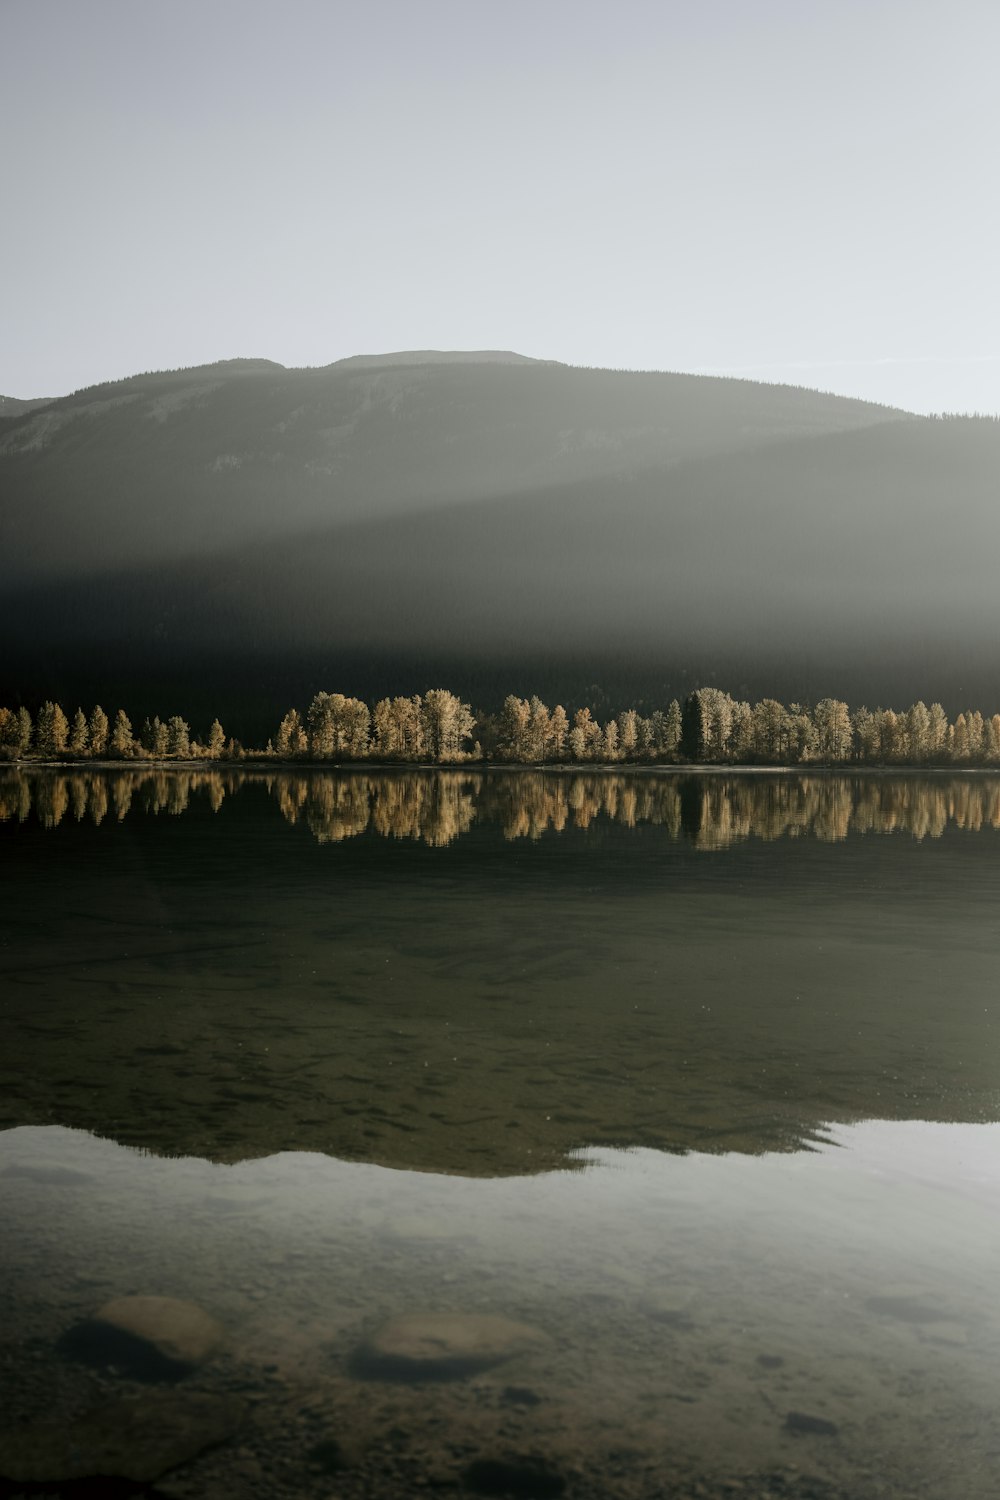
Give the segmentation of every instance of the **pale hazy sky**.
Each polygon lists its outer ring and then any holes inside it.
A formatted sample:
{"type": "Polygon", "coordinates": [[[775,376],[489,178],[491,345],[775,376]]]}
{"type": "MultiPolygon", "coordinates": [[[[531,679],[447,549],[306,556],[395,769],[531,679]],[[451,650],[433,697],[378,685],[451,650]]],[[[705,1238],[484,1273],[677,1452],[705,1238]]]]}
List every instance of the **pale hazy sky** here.
{"type": "Polygon", "coordinates": [[[46,395],[138,371],[257,354],[289,365],[324,364],[351,353],[420,348],[505,348],[573,363],[731,373],[822,387],[924,410],[1000,410],[1000,86],[1000,5],[991,0],[293,0],[0,0],[0,286],[0,393],[46,395]]]}

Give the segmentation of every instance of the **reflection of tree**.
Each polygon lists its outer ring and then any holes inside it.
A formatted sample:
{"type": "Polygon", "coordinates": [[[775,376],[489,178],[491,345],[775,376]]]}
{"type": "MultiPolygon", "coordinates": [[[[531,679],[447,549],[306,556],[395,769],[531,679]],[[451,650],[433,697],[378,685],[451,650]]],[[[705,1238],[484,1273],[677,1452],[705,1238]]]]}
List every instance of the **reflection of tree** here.
{"type": "Polygon", "coordinates": [[[434,846],[446,846],[472,826],[476,816],[475,792],[481,777],[445,772],[428,777],[405,773],[374,776],[359,774],[274,777],[270,784],[285,818],[294,824],[301,816],[319,842],[339,842],[359,835],[369,829],[385,837],[412,838],[434,846]]]}
{"type": "Polygon", "coordinates": [[[106,779],[102,777],[92,777],[87,779],[88,812],[92,821],[95,825],[100,825],[107,813],[108,805],[108,791],[106,779]]]}
{"type": "Polygon", "coordinates": [[[112,808],[116,820],[123,821],[137,804],[147,814],[183,815],[194,793],[204,794],[213,810],[218,812],[227,791],[240,784],[238,775],[228,781],[217,772],[155,772],[94,770],[65,775],[13,772],[0,776],[0,822],[16,819],[24,822],[32,810],[46,827],[57,827],[69,810],[77,822],[87,817],[98,826],[112,808]]]}
{"type": "Polygon", "coordinates": [[[86,814],[88,805],[88,790],[85,778],[81,777],[72,777],[70,781],[70,804],[74,820],[78,822],[82,821],[86,814]]]}
{"type": "Polygon", "coordinates": [[[447,846],[478,822],[501,828],[505,840],[536,839],[571,827],[585,831],[601,819],[628,827],[659,826],[671,840],[686,838],[698,849],[721,849],[743,840],[809,836],[828,843],[867,833],[900,833],[919,839],[940,837],[949,826],[963,830],[1000,829],[1000,776],[903,776],[626,774],[587,770],[575,774],[471,769],[425,772],[257,773],[128,769],[64,773],[12,770],[0,774],[0,822],[25,821],[32,813],[45,828],[57,828],[67,816],[100,824],[110,812],[120,822],[136,807],[145,815],[181,816],[198,795],[217,813],[228,795],[253,784],[266,788],[290,825],[302,821],[320,843],[337,843],[369,831],[383,837],[416,840],[435,847],[447,846]]]}
{"type": "Polygon", "coordinates": [[[68,779],[63,776],[53,776],[40,779],[35,804],[38,817],[43,826],[47,828],[54,828],[59,825],[69,805],[68,779]]]}

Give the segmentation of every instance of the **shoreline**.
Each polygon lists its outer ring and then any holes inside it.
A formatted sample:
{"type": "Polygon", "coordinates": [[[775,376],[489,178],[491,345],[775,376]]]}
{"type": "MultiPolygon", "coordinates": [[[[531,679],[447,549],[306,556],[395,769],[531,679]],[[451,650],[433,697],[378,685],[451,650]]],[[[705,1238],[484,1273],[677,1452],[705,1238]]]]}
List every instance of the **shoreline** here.
{"type": "Polygon", "coordinates": [[[104,771],[207,772],[233,771],[262,774],[272,770],[281,772],[355,774],[365,772],[438,774],[442,773],[578,775],[582,774],[720,776],[817,776],[1000,775],[1000,765],[854,763],[733,764],[720,762],[611,762],[607,761],[515,762],[472,760],[461,762],[422,762],[369,760],[345,761],[302,760],[250,754],[241,759],[87,759],[57,760],[17,759],[0,762],[0,767],[18,771],[55,770],[66,772],[104,771]]]}

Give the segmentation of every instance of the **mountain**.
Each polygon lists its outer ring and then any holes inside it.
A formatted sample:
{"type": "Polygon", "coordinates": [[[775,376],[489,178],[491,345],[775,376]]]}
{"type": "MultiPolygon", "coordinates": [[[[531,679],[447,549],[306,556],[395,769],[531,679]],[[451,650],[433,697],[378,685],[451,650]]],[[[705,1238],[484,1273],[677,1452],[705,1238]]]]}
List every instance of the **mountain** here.
{"type": "Polygon", "coordinates": [[[0,419],[8,417],[20,417],[36,409],[50,404],[51,398],[46,397],[29,399],[21,399],[0,395],[0,419]]]}
{"type": "Polygon", "coordinates": [[[6,644],[0,699],[108,695],[109,680],[138,712],[150,699],[250,716],[254,703],[269,715],[321,686],[369,695],[449,684],[487,705],[508,690],[613,704],[656,700],[703,679],[755,695],[907,701],[917,695],[1000,708],[1000,666],[995,659],[1000,423],[979,419],[935,420],[802,389],[695,376],[581,369],[500,352],[419,352],[350,358],[321,369],[291,370],[257,359],[130,377],[0,418],[0,624],[6,644]]]}

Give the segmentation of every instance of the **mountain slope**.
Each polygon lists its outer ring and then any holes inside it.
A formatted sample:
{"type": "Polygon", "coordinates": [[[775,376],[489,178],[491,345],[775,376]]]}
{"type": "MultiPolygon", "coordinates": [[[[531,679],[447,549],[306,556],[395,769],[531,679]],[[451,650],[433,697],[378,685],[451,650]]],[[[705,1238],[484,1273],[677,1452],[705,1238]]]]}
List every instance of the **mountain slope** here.
{"type": "Polygon", "coordinates": [[[803,391],[692,377],[590,371],[537,363],[507,364],[508,357],[435,356],[426,364],[409,355],[345,363],[320,370],[286,370],[263,361],[242,361],[130,379],[80,392],[8,422],[0,419],[0,487],[5,497],[0,529],[0,582],[177,557],[251,538],[273,538],[318,526],[403,513],[429,505],[523,492],[674,464],[805,435],[862,428],[897,416],[880,408],[803,391]]]}
{"type": "Polygon", "coordinates": [[[177,708],[259,711],[246,733],[321,686],[371,694],[446,684],[488,703],[509,690],[607,702],[657,701],[711,677],[747,695],[904,702],[919,694],[958,706],[1000,707],[996,585],[1000,424],[981,420],[929,420],[812,392],[733,381],[571,369],[499,356],[396,356],[301,372],[251,360],[142,377],[80,393],[0,426],[0,481],[4,496],[0,542],[0,630],[8,647],[0,675],[2,697],[96,697],[109,680],[137,711],[160,708],[168,685],[177,708]]]}

